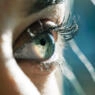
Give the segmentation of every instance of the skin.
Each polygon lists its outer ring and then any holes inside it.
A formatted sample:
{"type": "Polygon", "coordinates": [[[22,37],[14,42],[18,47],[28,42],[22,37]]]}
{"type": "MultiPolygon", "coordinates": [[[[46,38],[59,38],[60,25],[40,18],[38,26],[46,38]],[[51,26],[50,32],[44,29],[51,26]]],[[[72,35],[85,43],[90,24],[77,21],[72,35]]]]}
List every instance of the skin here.
{"type": "MultiPolygon", "coordinates": [[[[60,5],[61,7],[58,5],[48,6],[46,6],[46,9],[43,5],[41,8],[38,6],[36,6],[37,0],[1,0],[0,3],[0,95],[61,95],[60,91],[59,90],[58,85],[56,81],[56,77],[55,75],[57,71],[57,77],[61,75],[59,74],[56,66],[51,64],[49,68],[49,72],[42,64],[43,71],[41,71],[40,64],[41,66],[40,61],[26,60],[16,60],[13,55],[13,52],[16,45],[18,45],[21,43],[17,42],[16,44],[15,42],[16,40],[26,27],[27,27],[31,24],[40,19],[47,18],[48,18],[54,22],[59,25],[62,23],[65,13],[64,4],[62,4],[60,5]],[[15,45],[13,44],[15,43],[15,45]],[[13,46],[14,45],[14,48],[13,46]]],[[[59,36],[58,34],[53,32],[54,33],[52,33],[56,43],[58,42],[59,36]]],[[[52,59],[50,62],[51,62],[54,60],[52,59]]],[[[43,60],[46,61],[48,60],[43,60]]]]}

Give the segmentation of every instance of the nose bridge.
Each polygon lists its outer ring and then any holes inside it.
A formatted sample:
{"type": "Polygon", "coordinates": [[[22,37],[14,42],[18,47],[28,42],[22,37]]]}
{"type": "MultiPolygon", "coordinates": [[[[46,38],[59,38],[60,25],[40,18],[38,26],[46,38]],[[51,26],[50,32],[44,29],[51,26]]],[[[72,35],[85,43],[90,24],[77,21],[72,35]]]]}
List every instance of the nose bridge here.
{"type": "MultiPolygon", "coordinates": [[[[2,19],[4,23],[5,19],[8,19],[9,17],[11,18],[12,17],[14,16],[16,17],[16,16],[24,15],[24,12],[22,12],[23,10],[26,9],[25,3],[27,5],[25,1],[27,1],[27,0],[0,0],[0,23],[2,19]]],[[[32,0],[30,0],[31,2],[32,0]]],[[[28,1],[29,1],[29,0],[28,1]]],[[[27,10],[28,11],[28,10],[27,10]]]]}
{"type": "Polygon", "coordinates": [[[2,33],[0,33],[0,57],[4,58],[2,59],[7,59],[12,57],[12,34],[11,30],[7,30],[6,32],[6,30],[2,33]]]}
{"type": "Polygon", "coordinates": [[[10,22],[8,21],[11,13],[11,6],[14,6],[10,4],[12,3],[10,1],[12,0],[9,0],[9,3],[8,0],[1,0],[0,3],[0,59],[1,57],[0,61],[2,59],[4,59],[5,55],[7,57],[11,56],[11,46],[10,48],[11,44],[11,39],[12,39],[10,35],[9,36],[9,32],[11,35],[11,31],[10,33],[8,29],[9,25],[8,23],[10,22]]]}
{"type": "Polygon", "coordinates": [[[18,21],[19,23],[21,19],[25,18],[25,17],[30,9],[31,7],[29,6],[34,6],[32,5],[36,2],[33,2],[37,0],[0,0],[0,33],[1,31],[1,30],[5,28],[9,28],[10,27],[11,28],[15,26],[16,23],[17,25],[18,21]]]}
{"type": "MultiPolygon", "coordinates": [[[[11,23],[11,22],[14,22],[12,21],[14,16],[16,16],[14,13],[16,12],[15,10],[16,10],[16,7],[18,5],[14,4],[14,2],[11,2],[12,0],[2,0],[2,1],[0,1],[0,32],[2,32],[3,31],[4,32],[6,29],[7,28],[15,23],[11,23]]],[[[13,0],[13,1],[15,1],[13,0]]]]}

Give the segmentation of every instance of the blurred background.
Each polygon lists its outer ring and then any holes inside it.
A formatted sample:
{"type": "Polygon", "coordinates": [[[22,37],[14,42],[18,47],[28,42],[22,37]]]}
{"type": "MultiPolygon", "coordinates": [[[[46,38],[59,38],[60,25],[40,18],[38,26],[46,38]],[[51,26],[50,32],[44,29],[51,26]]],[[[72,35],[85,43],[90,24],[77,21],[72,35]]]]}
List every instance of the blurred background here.
{"type": "Polygon", "coordinates": [[[76,17],[77,17],[77,21],[79,26],[79,29],[77,34],[75,38],[67,43],[64,52],[64,58],[65,64],[64,75],[63,92],[64,94],[62,95],[95,95],[95,62],[95,0],[75,0],[74,3],[73,12],[76,17]]]}

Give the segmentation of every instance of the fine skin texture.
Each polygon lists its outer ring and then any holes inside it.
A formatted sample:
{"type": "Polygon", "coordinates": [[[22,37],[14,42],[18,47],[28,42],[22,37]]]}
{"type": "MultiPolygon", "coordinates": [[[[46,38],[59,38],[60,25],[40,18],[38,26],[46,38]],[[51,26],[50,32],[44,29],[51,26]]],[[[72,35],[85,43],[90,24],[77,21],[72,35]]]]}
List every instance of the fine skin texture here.
{"type": "MultiPolygon", "coordinates": [[[[66,4],[66,0],[65,1],[65,3],[56,4],[52,5],[52,4],[44,6],[45,5],[41,6],[41,3],[38,7],[37,4],[38,0],[1,0],[0,3],[0,95],[62,95],[61,90],[59,85],[58,87],[59,81],[57,84],[57,80],[60,81],[61,81],[61,76],[58,69],[56,65],[52,64],[49,65],[49,70],[47,70],[43,64],[41,66],[41,61],[25,60],[17,60],[15,59],[13,54],[14,50],[15,47],[20,44],[19,41],[15,43],[19,36],[23,31],[23,30],[31,24],[40,19],[44,19],[47,18],[49,19],[58,25],[60,25],[65,17],[66,13],[66,8],[65,10],[66,4]]],[[[54,33],[55,32],[52,33],[54,38],[56,47],[54,55],[48,60],[44,60],[44,63],[52,63],[52,62],[57,60],[62,57],[62,46],[60,46],[61,41],[61,37],[58,33],[54,33]]],[[[47,23],[46,21],[43,23],[47,23]]],[[[45,0],[41,0],[43,1],[45,0]]]]}

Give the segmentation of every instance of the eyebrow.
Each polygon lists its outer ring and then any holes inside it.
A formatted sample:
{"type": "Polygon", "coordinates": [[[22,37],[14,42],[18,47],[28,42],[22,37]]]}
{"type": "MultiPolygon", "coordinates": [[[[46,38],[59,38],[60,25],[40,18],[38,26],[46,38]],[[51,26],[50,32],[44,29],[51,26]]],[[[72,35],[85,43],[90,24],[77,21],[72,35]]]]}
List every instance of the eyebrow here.
{"type": "Polygon", "coordinates": [[[64,0],[38,0],[33,4],[35,5],[31,6],[31,10],[27,13],[29,14],[37,12],[51,5],[58,4],[64,2],[64,0]]]}

